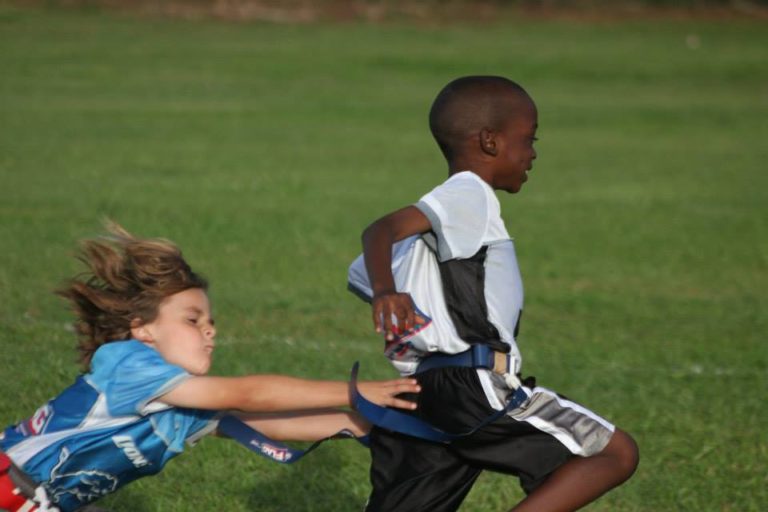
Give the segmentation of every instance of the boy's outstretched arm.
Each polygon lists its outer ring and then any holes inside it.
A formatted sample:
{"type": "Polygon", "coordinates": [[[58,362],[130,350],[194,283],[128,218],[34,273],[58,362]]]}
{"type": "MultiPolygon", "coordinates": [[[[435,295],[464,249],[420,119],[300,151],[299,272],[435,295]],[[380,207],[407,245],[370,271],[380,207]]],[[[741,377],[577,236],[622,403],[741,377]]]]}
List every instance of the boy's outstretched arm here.
{"type": "Polygon", "coordinates": [[[432,227],[427,217],[417,207],[409,206],[380,218],[365,229],[362,236],[364,258],[372,290],[372,313],[374,326],[377,332],[383,332],[387,340],[393,339],[393,315],[397,320],[397,325],[406,330],[413,326],[416,320],[411,297],[408,293],[397,293],[391,268],[393,243],[413,235],[430,231],[432,227]]]}
{"type": "MultiPolygon", "coordinates": [[[[188,378],[168,392],[157,398],[161,402],[172,406],[212,410],[238,410],[246,412],[273,412],[350,406],[349,382],[337,381],[311,380],[279,375],[252,375],[241,377],[227,377],[197,376],[188,378]]],[[[402,393],[414,393],[420,390],[415,379],[402,378],[384,381],[363,381],[358,383],[358,388],[361,394],[371,401],[380,405],[409,409],[415,409],[415,403],[396,397],[402,393]]]]}

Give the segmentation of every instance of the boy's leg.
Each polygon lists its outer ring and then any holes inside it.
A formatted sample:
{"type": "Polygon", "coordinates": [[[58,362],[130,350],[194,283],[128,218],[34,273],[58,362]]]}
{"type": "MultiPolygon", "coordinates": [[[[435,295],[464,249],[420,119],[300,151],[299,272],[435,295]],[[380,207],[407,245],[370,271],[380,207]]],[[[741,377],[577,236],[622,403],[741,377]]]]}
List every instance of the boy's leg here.
{"type": "MultiPolygon", "coordinates": [[[[526,491],[531,491],[574,455],[565,446],[552,436],[525,422],[503,417],[475,434],[450,445],[437,444],[375,428],[371,434],[372,469],[370,478],[374,488],[366,512],[394,511],[401,512],[449,512],[458,508],[483,468],[512,474],[519,477],[526,491]]],[[[467,432],[494,412],[474,369],[448,367],[428,371],[417,376],[422,389],[414,398],[419,405],[413,414],[448,432],[467,432]]]]}
{"type": "MultiPolygon", "coordinates": [[[[638,456],[637,446],[631,437],[585,407],[545,388],[535,387],[527,403],[469,437],[451,444],[451,451],[471,466],[518,476],[527,496],[513,511],[570,511],[592,501],[631,476],[637,466],[638,456]]],[[[482,417],[490,413],[490,405],[474,403],[467,410],[485,410],[474,414],[482,417]]],[[[465,374],[464,385],[467,389],[476,388],[476,376],[465,374]]],[[[500,396],[508,393],[504,385],[493,378],[500,396]]],[[[437,415],[427,407],[422,409],[421,413],[429,412],[434,419],[437,415]]],[[[449,425],[439,425],[449,431],[457,431],[449,425]]],[[[452,380],[460,380],[455,375],[452,380]]]]}
{"type": "Polygon", "coordinates": [[[633,439],[623,431],[616,429],[607,446],[600,452],[589,457],[574,457],[554,472],[547,480],[515,507],[511,510],[518,512],[562,512],[573,511],[591,502],[609,490],[617,486],[626,480],[634,473],[639,459],[637,446],[633,439]]]}
{"type": "MultiPolygon", "coordinates": [[[[371,448],[372,460],[371,479],[373,490],[366,512],[449,512],[457,510],[481,471],[479,467],[472,465],[449,445],[435,443],[374,428],[371,434],[371,448]]],[[[480,386],[474,369],[464,368],[440,368],[416,375],[422,390],[412,398],[419,404],[413,414],[449,432],[461,432],[469,429],[486,417],[489,410],[487,399],[480,386]]]]}
{"type": "Polygon", "coordinates": [[[466,439],[453,444],[451,448],[473,466],[518,475],[527,496],[513,511],[518,512],[573,511],[595,499],[631,476],[637,466],[638,450],[632,438],[593,412],[574,402],[545,388],[536,387],[523,407],[515,410],[466,439]]]}
{"type": "Polygon", "coordinates": [[[481,470],[468,465],[445,445],[425,441],[375,428],[371,433],[371,452],[372,456],[371,479],[373,490],[366,507],[366,512],[452,512],[457,510],[471,488],[481,470]]]}

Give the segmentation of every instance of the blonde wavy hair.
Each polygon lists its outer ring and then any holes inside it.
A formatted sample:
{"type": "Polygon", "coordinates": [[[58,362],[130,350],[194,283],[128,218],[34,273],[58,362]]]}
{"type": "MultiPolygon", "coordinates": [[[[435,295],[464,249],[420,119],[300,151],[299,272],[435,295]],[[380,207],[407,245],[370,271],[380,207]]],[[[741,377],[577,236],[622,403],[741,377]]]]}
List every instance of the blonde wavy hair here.
{"type": "Polygon", "coordinates": [[[180,250],[173,242],[163,239],[144,239],[135,237],[115,222],[105,221],[108,234],[81,242],[78,257],[87,267],[87,271],[67,281],[56,293],[68,301],[76,317],[74,324],[78,339],[79,360],[85,370],[89,368],[93,354],[101,345],[114,341],[130,339],[132,327],[153,321],[157,317],[159,305],[168,297],[188,289],[197,288],[207,291],[208,283],[203,277],[195,273],[184,259],[180,250]]]}

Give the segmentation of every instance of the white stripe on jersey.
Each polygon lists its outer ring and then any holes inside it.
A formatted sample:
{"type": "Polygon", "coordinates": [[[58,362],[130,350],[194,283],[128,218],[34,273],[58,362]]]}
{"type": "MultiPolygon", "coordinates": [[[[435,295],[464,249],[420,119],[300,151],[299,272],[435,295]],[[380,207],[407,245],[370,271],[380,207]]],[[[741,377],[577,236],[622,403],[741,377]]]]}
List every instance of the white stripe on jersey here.
{"type": "Polygon", "coordinates": [[[86,429],[81,427],[77,427],[51,434],[45,434],[31,437],[23,441],[12,447],[6,452],[18,466],[23,466],[31,458],[46,448],[70,436],[77,434],[79,435],[89,431],[94,431],[106,428],[121,426],[134,422],[141,417],[138,416],[117,418],[86,429]]]}

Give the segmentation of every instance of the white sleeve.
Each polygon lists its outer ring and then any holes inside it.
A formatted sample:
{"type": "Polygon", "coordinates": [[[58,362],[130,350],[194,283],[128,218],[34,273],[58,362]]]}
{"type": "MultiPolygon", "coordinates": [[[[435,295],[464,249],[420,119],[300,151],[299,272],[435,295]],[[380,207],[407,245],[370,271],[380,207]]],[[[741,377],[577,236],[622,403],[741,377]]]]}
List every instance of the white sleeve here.
{"type": "Polygon", "coordinates": [[[459,258],[469,258],[478,252],[484,241],[489,221],[488,212],[488,194],[484,186],[473,177],[464,177],[456,175],[421,198],[415,206],[427,216],[437,239],[437,253],[440,261],[459,258]]]}

